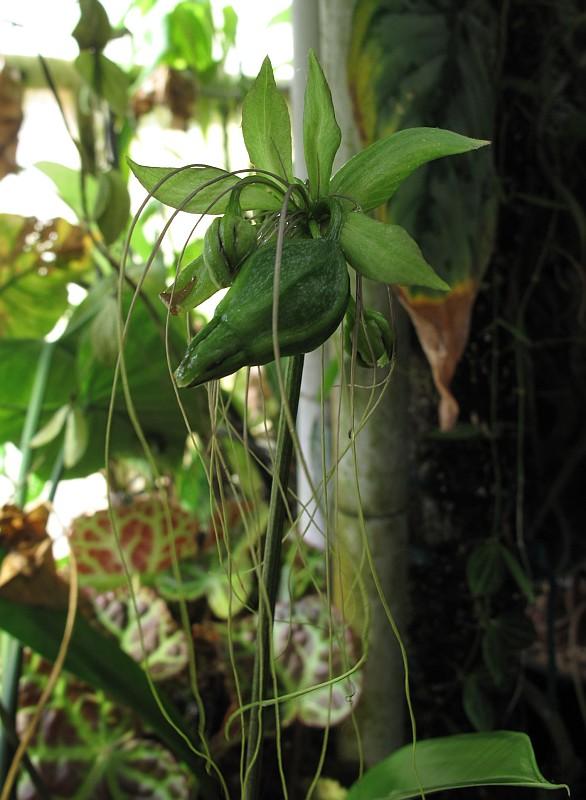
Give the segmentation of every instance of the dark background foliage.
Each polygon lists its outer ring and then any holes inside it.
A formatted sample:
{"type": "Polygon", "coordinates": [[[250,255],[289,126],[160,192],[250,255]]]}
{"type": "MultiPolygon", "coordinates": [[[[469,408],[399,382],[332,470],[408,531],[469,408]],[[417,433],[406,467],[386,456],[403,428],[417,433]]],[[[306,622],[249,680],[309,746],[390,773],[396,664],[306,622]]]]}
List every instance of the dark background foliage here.
{"type": "Polygon", "coordinates": [[[586,30],[578,2],[501,2],[499,48],[502,61],[501,85],[497,87],[495,154],[500,196],[499,222],[494,253],[481,286],[474,311],[469,344],[452,385],[461,407],[460,425],[451,435],[429,435],[436,412],[424,357],[415,356],[412,404],[414,424],[421,430],[414,459],[418,496],[412,507],[412,655],[415,667],[414,683],[421,737],[446,734],[473,722],[479,727],[510,727],[529,731],[545,775],[564,774],[577,797],[584,793],[585,777],[583,680],[586,676],[583,608],[585,597],[585,552],[583,535],[583,485],[586,463],[586,430],[583,411],[586,398],[586,221],[584,215],[585,149],[586,139],[584,42],[586,30]],[[489,536],[517,552],[525,572],[536,581],[536,599],[530,604],[510,572],[495,563],[483,591],[473,598],[470,588],[470,558],[489,536]],[[527,634],[534,642],[523,655],[502,636],[484,643],[493,620],[513,616],[521,638],[527,634]],[[502,660],[502,679],[494,679],[497,659],[502,660]]]}

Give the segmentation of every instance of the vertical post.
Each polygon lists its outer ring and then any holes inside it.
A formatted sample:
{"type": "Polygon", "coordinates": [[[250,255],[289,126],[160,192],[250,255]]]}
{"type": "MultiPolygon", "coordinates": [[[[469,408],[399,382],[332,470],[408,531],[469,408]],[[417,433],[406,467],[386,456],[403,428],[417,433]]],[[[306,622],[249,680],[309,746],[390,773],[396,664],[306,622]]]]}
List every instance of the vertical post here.
{"type": "MultiPolygon", "coordinates": [[[[293,18],[294,72],[291,96],[295,175],[303,179],[307,178],[303,147],[303,120],[304,98],[307,75],[309,49],[319,54],[319,4],[314,0],[293,0],[292,6],[293,18]]],[[[320,395],[321,373],[321,353],[319,349],[306,355],[301,390],[297,428],[300,446],[314,486],[319,486],[322,479],[322,468],[321,453],[312,452],[312,443],[321,439],[321,410],[320,395]]],[[[325,517],[318,498],[313,498],[310,483],[302,465],[297,463],[297,493],[301,505],[299,529],[307,543],[323,549],[325,544],[323,530],[325,517]]]]}
{"type": "MultiPolygon", "coordinates": [[[[399,629],[403,634],[407,615],[407,478],[408,474],[407,409],[408,376],[407,372],[408,334],[405,317],[394,300],[393,319],[397,343],[396,364],[388,387],[377,409],[356,439],[356,456],[360,470],[360,498],[357,493],[353,454],[350,450],[341,461],[338,482],[338,513],[336,521],[336,540],[342,556],[342,577],[337,592],[339,602],[344,603],[345,617],[360,630],[361,620],[358,602],[348,601],[348,588],[354,580],[356,567],[363,557],[362,524],[366,529],[367,541],[382,588],[399,629]]],[[[404,674],[401,653],[392,632],[374,582],[366,565],[362,575],[369,606],[371,622],[368,640],[368,659],[364,669],[363,691],[356,713],[366,764],[374,764],[403,744],[405,705],[404,674]]],[[[342,138],[338,161],[343,164],[361,147],[347,82],[347,56],[352,29],[355,0],[320,0],[321,19],[326,20],[321,32],[322,63],[331,89],[342,138]]],[[[385,372],[356,367],[353,409],[346,398],[342,405],[339,429],[345,438],[363,414],[370,392],[359,387],[368,386],[384,378],[385,372]]],[[[363,281],[363,304],[389,316],[387,288],[381,284],[363,281]]],[[[349,725],[340,729],[338,744],[340,755],[350,761],[359,758],[353,730],[349,725]]]]}
{"type": "Polygon", "coordinates": [[[256,644],[251,702],[256,705],[250,711],[246,760],[244,800],[260,800],[260,785],[262,765],[263,737],[263,711],[260,704],[265,697],[270,673],[271,641],[274,610],[277,595],[281,562],[281,547],[286,511],[286,497],[293,455],[293,440],[287,416],[287,403],[293,422],[297,415],[304,360],[304,355],[289,358],[285,387],[285,396],[281,402],[275,459],[263,560],[258,606],[256,644]]]}

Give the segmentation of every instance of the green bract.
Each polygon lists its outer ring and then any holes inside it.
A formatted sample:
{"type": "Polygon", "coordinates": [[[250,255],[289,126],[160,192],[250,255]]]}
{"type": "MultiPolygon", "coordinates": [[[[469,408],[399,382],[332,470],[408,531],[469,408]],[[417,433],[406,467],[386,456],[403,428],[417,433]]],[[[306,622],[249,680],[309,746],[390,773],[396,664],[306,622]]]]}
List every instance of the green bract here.
{"type": "Polygon", "coordinates": [[[215,219],[205,235],[204,240],[203,260],[211,280],[219,289],[230,285],[239,266],[253,249],[256,243],[256,234],[252,225],[247,221],[233,214],[227,213],[221,218],[215,219]]]}
{"type": "MultiPolygon", "coordinates": [[[[274,359],[273,325],[273,305],[276,245],[265,245],[250,256],[237,275],[232,286],[217,308],[213,318],[191,342],[175,374],[177,385],[182,387],[199,385],[211,379],[223,377],[244,366],[267,364],[274,359]]],[[[349,278],[345,260],[338,244],[328,239],[298,240],[285,241],[282,252],[278,296],[278,343],[281,355],[287,356],[309,352],[324,342],[335,330],[343,318],[349,299],[349,278]]]]}
{"type": "Polygon", "coordinates": [[[388,363],[392,354],[394,335],[389,323],[383,314],[371,309],[363,309],[361,316],[356,326],[356,304],[351,297],[344,323],[344,343],[346,351],[350,356],[355,349],[357,362],[362,366],[369,367],[383,366],[388,363]],[[356,343],[352,342],[356,333],[356,343]]]}
{"type": "MultiPolygon", "coordinates": [[[[345,262],[366,278],[387,283],[445,291],[450,288],[434,271],[404,228],[376,221],[364,213],[388,202],[403,180],[418,167],[435,159],[476,149],[488,143],[436,128],[406,129],[380,140],[352,158],[331,178],[333,164],[341,139],[328,84],[314,53],[310,53],[304,113],[303,136],[308,179],[305,183],[293,176],[290,122],[286,102],[276,86],[270,62],[265,58],[258,76],[243,105],[242,131],[252,166],[245,177],[206,166],[178,168],[146,167],[130,162],[131,169],[146,188],[160,201],[178,210],[226,215],[213,223],[205,239],[203,257],[183,268],[173,286],[160,295],[174,313],[195,307],[221,287],[232,286],[210,323],[193,339],[175,374],[179,386],[193,386],[228,374],[242,366],[266,363],[274,358],[272,321],[273,275],[278,254],[273,242],[280,217],[286,215],[280,277],[278,342],[283,355],[305,353],[323,342],[333,332],[346,309],[348,276],[345,262]],[[234,280],[234,273],[257,240],[264,245],[248,258],[234,280]],[[243,215],[254,212],[254,227],[243,215]]],[[[362,364],[378,364],[389,357],[392,335],[376,314],[367,312],[360,325],[358,349],[362,364]]]]}

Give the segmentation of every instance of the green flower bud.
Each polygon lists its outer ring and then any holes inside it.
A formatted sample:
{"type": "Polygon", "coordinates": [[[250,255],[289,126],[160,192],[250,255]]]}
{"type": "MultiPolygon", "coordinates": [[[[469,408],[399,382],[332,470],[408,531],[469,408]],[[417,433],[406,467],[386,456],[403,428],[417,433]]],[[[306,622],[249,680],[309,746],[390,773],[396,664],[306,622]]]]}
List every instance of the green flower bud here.
{"type": "Polygon", "coordinates": [[[219,289],[230,286],[239,267],[254,248],[256,241],[256,232],[251,223],[241,217],[227,212],[223,217],[215,219],[207,230],[204,238],[203,257],[209,276],[219,289]]]}
{"type": "MultiPolygon", "coordinates": [[[[176,384],[180,387],[195,386],[229,374],[244,366],[267,364],[275,358],[272,327],[274,278],[276,246],[269,244],[258,249],[245,261],[228,292],[219,304],[213,318],[192,340],[175,373],[176,384]]],[[[349,299],[349,279],[345,259],[338,244],[329,239],[292,239],[283,244],[279,284],[278,341],[281,355],[288,356],[309,352],[324,342],[335,330],[343,318],[349,299]]]]}
{"type": "MultiPolygon", "coordinates": [[[[356,355],[358,364],[364,367],[381,367],[388,363],[392,354],[394,336],[391,328],[386,318],[378,312],[371,309],[363,309],[357,332],[356,355]]],[[[353,352],[353,339],[356,328],[356,305],[353,298],[349,304],[344,323],[344,336],[345,350],[350,356],[353,352]]]]}

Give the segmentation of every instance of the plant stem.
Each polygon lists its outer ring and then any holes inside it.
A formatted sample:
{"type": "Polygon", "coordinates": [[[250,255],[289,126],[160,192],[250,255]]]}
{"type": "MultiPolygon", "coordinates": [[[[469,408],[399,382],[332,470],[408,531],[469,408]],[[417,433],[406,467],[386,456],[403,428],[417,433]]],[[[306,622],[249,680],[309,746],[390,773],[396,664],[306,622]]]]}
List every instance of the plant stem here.
{"type": "MultiPolygon", "coordinates": [[[[30,443],[37,429],[54,347],[54,343],[45,342],[40,354],[20,442],[21,461],[15,499],[17,505],[23,507],[26,502],[28,483],[28,475],[32,456],[30,443]]],[[[22,660],[22,644],[4,633],[4,640],[1,702],[10,724],[14,728],[18,695],[18,689],[22,660]]],[[[12,751],[9,734],[3,724],[0,728],[0,786],[4,783],[12,751]]]]}
{"type": "Polygon", "coordinates": [[[300,393],[304,355],[292,357],[288,365],[285,388],[285,395],[282,399],[279,420],[275,461],[261,579],[257,620],[257,632],[251,703],[259,704],[250,711],[246,760],[246,779],[245,800],[258,800],[260,796],[260,780],[262,761],[263,727],[262,723],[263,713],[260,704],[265,696],[270,670],[272,625],[281,567],[281,548],[284,522],[286,515],[286,494],[289,483],[293,450],[293,439],[287,416],[288,408],[293,422],[296,418],[300,393]]]}

